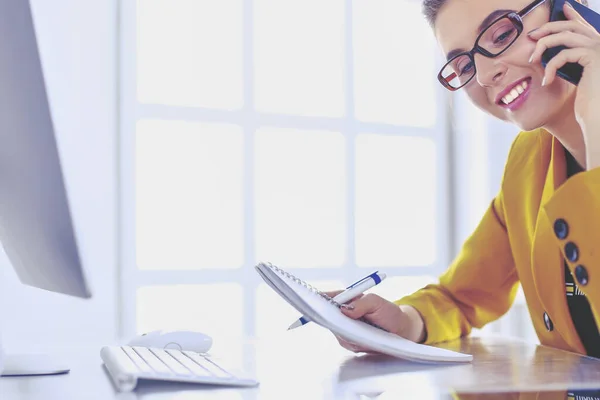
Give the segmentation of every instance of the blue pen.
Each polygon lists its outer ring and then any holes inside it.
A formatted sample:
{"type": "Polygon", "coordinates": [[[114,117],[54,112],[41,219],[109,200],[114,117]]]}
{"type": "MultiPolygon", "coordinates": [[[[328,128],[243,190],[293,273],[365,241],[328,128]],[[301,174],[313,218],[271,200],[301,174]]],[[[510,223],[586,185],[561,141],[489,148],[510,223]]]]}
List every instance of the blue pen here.
{"type": "MultiPolygon", "coordinates": [[[[378,284],[386,278],[386,274],[376,271],[347,287],[345,291],[342,292],[333,298],[338,304],[344,304],[351,300],[355,297],[378,284]]],[[[294,329],[306,324],[311,321],[306,317],[302,316],[289,327],[288,330],[294,329]]]]}

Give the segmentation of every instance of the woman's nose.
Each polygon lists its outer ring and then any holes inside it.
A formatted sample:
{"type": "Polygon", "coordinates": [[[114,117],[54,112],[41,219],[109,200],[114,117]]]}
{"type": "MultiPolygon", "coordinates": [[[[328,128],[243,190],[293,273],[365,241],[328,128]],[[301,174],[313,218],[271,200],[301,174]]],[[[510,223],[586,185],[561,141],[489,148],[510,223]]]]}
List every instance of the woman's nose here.
{"type": "Polygon", "coordinates": [[[476,54],[474,58],[476,67],[476,78],[481,86],[492,86],[502,79],[507,69],[504,63],[500,62],[499,58],[492,58],[486,57],[480,54],[476,54]]]}

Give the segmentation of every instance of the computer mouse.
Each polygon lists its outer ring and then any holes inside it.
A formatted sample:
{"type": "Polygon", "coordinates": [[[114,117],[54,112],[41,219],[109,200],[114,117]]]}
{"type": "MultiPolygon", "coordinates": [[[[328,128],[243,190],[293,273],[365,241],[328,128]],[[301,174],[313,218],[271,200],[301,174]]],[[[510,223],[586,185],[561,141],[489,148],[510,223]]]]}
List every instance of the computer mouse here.
{"type": "Polygon", "coordinates": [[[201,353],[206,353],[212,346],[212,338],[205,334],[193,331],[169,331],[159,330],[140,335],[131,340],[128,344],[129,346],[150,347],[154,348],[171,349],[186,351],[191,351],[201,353]]]}

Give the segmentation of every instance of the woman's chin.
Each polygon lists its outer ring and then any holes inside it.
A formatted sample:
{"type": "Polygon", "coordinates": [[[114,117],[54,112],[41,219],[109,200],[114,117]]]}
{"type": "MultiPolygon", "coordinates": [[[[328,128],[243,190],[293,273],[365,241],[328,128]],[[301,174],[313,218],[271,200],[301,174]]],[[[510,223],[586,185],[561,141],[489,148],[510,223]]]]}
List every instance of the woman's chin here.
{"type": "Polygon", "coordinates": [[[546,122],[546,118],[541,116],[538,118],[533,118],[532,119],[530,115],[528,118],[520,120],[513,120],[512,122],[519,127],[522,131],[532,131],[541,127],[545,126],[546,122]]]}
{"type": "Polygon", "coordinates": [[[543,127],[543,124],[528,124],[524,125],[521,125],[520,128],[523,131],[532,131],[537,129],[543,127]]]}
{"type": "Polygon", "coordinates": [[[507,123],[517,126],[520,130],[525,131],[531,131],[543,126],[545,126],[546,120],[547,119],[545,115],[533,115],[525,113],[515,113],[507,112],[504,110],[499,110],[497,109],[492,112],[486,110],[490,115],[499,119],[507,123]]]}

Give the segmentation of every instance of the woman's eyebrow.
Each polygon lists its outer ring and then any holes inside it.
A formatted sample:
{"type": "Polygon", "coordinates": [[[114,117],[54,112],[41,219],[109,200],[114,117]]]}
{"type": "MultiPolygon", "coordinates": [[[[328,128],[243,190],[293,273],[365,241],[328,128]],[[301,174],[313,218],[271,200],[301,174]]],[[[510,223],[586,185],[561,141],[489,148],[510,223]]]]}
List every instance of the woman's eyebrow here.
{"type": "Polygon", "coordinates": [[[513,12],[515,11],[513,10],[500,9],[492,12],[482,21],[478,28],[478,34],[482,31],[498,18],[508,13],[513,12]]]}
{"type": "MultiPolygon", "coordinates": [[[[480,33],[485,29],[493,22],[498,18],[506,14],[514,11],[515,10],[499,9],[494,11],[493,11],[486,17],[483,20],[479,26],[477,32],[480,33]]],[[[449,60],[456,55],[466,50],[462,49],[453,49],[447,53],[446,59],[449,60]]]]}

